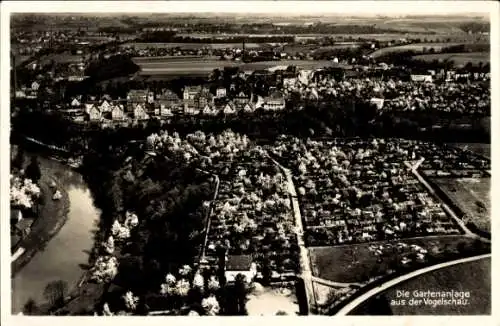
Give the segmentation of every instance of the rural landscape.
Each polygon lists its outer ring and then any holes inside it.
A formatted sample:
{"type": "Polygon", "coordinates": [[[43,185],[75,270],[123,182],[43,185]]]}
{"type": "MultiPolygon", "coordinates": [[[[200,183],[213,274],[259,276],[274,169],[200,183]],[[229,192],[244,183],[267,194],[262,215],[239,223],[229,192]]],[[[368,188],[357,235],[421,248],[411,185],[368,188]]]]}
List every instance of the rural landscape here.
{"type": "Polygon", "coordinates": [[[486,14],[385,15],[310,14],[298,15],[226,13],[209,13],[12,13],[10,19],[10,216],[12,315],[101,316],[491,315],[491,116],[490,17],[486,14]]]}

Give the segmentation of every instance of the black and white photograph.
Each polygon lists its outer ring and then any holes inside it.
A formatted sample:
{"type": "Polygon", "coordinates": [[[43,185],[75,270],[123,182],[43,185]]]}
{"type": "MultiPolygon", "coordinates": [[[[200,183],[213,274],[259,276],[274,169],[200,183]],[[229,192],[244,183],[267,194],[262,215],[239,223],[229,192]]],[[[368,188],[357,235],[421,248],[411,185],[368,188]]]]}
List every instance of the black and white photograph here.
{"type": "Polygon", "coordinates": [[[2,315],[21,321],[27,316],[326,316],[492,316],[492,264],[493,202],[492,164],[492,82],[498,82],[498,22],[498,5],[493,2],[434,1],[424,4],[386,1],[364,2],[279,1],[133,2],[45,2],[2,3],[2,288],[2,315]]]}

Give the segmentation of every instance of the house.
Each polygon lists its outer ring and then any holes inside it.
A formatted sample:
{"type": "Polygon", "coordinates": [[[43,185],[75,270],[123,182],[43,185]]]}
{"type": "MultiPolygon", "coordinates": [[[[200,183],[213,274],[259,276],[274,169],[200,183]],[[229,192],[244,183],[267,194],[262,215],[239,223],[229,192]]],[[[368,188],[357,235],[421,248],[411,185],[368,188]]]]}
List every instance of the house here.
{"type": "Polygon", "coordinates": [[[91,121],[100,121],[102,118],[102,113],[97,107],[93,106],[92,106],[88,113],[90,122],[91,121]]]}
{"type": "Polygon", "coordinates": [[[112,105],[106,100],[104,100],[99,107],[99,108],[102,113],[109,112],[112,110],[112,105]]]}
{"type": "Polygon", "coordinates": [[[203,108],[206,104],[210,104],[210,105],[214,103],[214,98],[213,96],[207,88],[202,88],[199,93],[195,99],[197,100],[198,104],[198,108],[203,108]]]}
{"type": "Polygon", "coordinates": [[[34,81],[31,85],[31,89],[34,91],[38,91],[39,87],[40,87],[40,83],[36,81],[34,81]]]}
{"type": "Polygon", "coordinates": [[[256,109],[255,105],[251,102],[249,102],[245,104],[243,108],[243,112],[247,113],[251,113],[255,111],[256,109]]]}
{"type": "Polygon", "coordinates": [[[194,100],[197,95],[201,92],[202,87],[200,86],[186,86],[183,91],[183,99],[186,100],[194,100]]]}
{"type": "Polygon", "coordinates": [[[27,96],[26,92],[23,90],[17,90],[15,93],[15,97],[18,98],[26,98],[27,96]]]}
{"type": "Polygon", "coordinates": [[[168,117],[172,117],[174,115],[171,108],[167,107],[166,108],[163,104],[161,108],[160,107],[160,112],[159,112],[161,116],[168,117]]]}
{"type": "Polygon", "coordinates": [[[81,103],[78,98],[74,98],[71,102],[71,106],[74,107],[78,107],[82,104],[81,103]]]}
{"type": "Polygon", "coordinates": [[[252,94],[249,92],[240,91],[234,98],[233,101],[236,105],[244,105],[252,100],[252,94]]]}
{"type": "Polygon", "coordinates": [[[370,100],[370,104],[374,105],[376,106],[378,110],[382,109],[382,108],[384,104],[384,99],[382,98],[371,98],[370,100]]]}
{"type": "Polygon", "coordinates": [[[231,283],[235,281],[238,274],[244,275],[246,283],[251,283],[255,277],[257,273],[256,264],[252,262],[252,259],[250,255],[226,255],[225,270],[225,277],[227,282],[231,283]]]}
{"type": "Polygon", "coordinates": [[[277,91],[273,91],[269,96],[264,99],[264,103],[263,107],[264,109],[273,111],[282,110],[285,108],[285,104],[286,104],[284,96],[281,92],[277,91]]]}
{"type": "Polygon", "coordinates": [[[119,104],[121,105],[114,105],[111,110],[111,119],[114,120],[121,120],[125,119],[125,115],[123,105],[119,104]]]}
{"type": "Polygon", "coordinates": [[[152,104],[155,102],[155,97],[153,92],[148,92],[147,99],[147,103],[152,104]]]}
{"type": "Polygon", "coordinates": [[[224,106],[224,107],[223,111],[224,115],[232,115],[236,113],[236,109],[233,103],[229,102],[224,106]]]}
{"type": "Polygon", "coordinates": [[[283,87],[289,87],[295,85],[298,80],[297,76],[296,74],[292,72],[287,71],[285,72],[284,72],[282,77],[283,87]]]}
{"type": "Polygon", "coordinates": [[[212,106],[208,104],[206,105],[205,105],[202,111],[202,114],[208,116],[216,116],[218,114],[218,110],[212,106]]]}
{"type": "Polygon", "coordinates": [[[139,103],[137,104],[136,104],[133,110],[133,115],[135,119],[140,120],[144,120],[149,119],[149,115],[146,113],[144,104],[139,103]]]}
{"type": "Polygon", "coordinates": [[[176,94],[172,91],[168,89],[164,89],[162,93],[156,96],[156,106],[160,108],[160,115],[163,109],[164,110],[168,110],[172,112],[176,110],[181,107],[182,102],[178,95],[176,94]]]}
{"type": "Polygon", "coordinates": [[[96,106],[92,103],[85,103],[84,108],[84,110],[86,114],[90,114],[91,109],[95,107],[96,106]]]}
{"type": "Polygon", "coordinates": [[[227,91],[225,87],[221,86],[220,86],[216,88],[216,98],[222,98],[226,97],[227,93],[227,91]]]}
{"type": "Polygon", "coordinates": [[[146,90],[130,90],[127,95],[127,112],[132,112],[134,111],[137,104],[141,104],[145,105],[147,103],[148,95],[148,91],[146,90]]]}
{"type": "Polygon", "coordinates": [[[432,82],[433,80],[432,75],[428,74],[430,75],[412,74],[410,76],[411,81],[416,82],[432,82]]]}

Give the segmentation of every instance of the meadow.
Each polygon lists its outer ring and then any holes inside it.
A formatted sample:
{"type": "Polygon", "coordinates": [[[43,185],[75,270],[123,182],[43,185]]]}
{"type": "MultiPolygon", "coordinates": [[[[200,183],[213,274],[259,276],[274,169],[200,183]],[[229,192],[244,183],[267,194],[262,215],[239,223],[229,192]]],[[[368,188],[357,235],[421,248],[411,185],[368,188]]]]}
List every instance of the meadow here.
{"type": "Polygon", "coordinates": [[[344,283],[360,283],[369,281],[373,277],[385,275],[402,258],[402,254],[395,250],[399,242],[410,245],[415,244],[425,249],[433,255],[437,256],[452,252],[457,252],[459,243],[463,243],[467,245],[472,245],[473,240],[463,236],[458,235],[454,236],[438,236],[389,241],[351,245],[326,247],[309,247],[313,275],[330,281],[344,283]],[[387,255],[377,256],[370,247],[375,245],[378,247],[382,245],[387,247],[384,251],[387,255]]]}
{"type": "Polygon", "coordinates": [[[480,230],[486,232],[490,232],[491,224],[491,207],[490,186],[491,182],[490,178],[433,178],[433,182],[438,185],[453,202],[466,216],[464,219],[466,223],[471,221],[480,230]]]}

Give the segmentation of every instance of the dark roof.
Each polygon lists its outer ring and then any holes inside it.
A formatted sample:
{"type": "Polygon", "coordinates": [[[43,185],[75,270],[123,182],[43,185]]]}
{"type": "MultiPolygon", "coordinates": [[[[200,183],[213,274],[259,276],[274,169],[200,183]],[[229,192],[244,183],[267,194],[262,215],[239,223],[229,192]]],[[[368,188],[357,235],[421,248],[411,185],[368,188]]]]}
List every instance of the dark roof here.
{"type": "Polygon", "coordinates": [[[252,259],[250,255],[229,255],[227,258],[226,267],[226,271],[243,271],[250,270],[252,259]]]}

